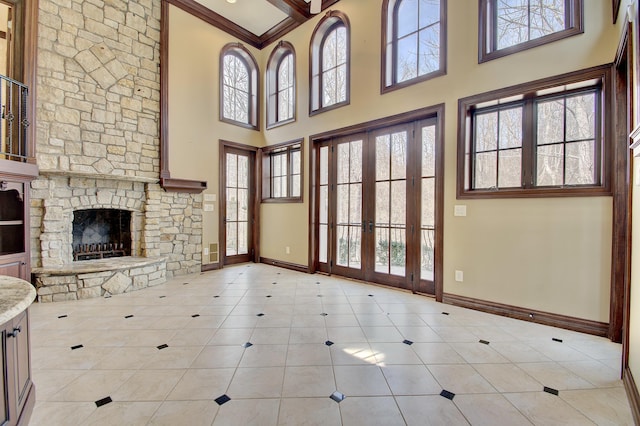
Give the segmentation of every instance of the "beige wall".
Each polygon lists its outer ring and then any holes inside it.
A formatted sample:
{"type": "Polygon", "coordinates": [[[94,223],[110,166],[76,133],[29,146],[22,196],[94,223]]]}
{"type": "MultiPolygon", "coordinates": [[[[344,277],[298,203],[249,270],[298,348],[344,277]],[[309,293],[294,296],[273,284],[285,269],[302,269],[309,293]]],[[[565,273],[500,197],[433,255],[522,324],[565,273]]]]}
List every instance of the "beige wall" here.
{"type": "MultiPolygon", "coordinates": [[[[611,197],[455,201],[457,115],[457,100],[462,97],[613,61],[619,37],[619,29],[611,25],[611,1],[585,0],[585,34],[480,65],[477,61],[477,0],[448,1],[448,52],[447,75],[380,96],[380,44],[381,0],[341,0],[334,8],[346,13],[351,23],[351,105],[308,118],[308,44],[319,16],[284,37],[295,46],[297,57],[297,122],[264,132],[264,136],[218,122],[217,89],[218,81],[217,66],[220,47],[230,40],[229,36],[171,8],[170,112],[171,176],[207,180],[211,192],[217,192],[217,139],[222,138],[253,144],[272,144],[305,136],[305,171],[308,171],[309,135],[441,103],[445,104],[444,288],[446,292],[604,322],[608,322],[611,242],[611,197]],[[468,216],[453,218],[454,204],[467,204],[468,216]],[[456,283],[453,278],[455,270],[464,270],[464,283],[456,283]]],[[[306,265],[308,261],[308,173],[305,173],[304,204],[262,204],[261,256],[306,265]],[[291,255],[285,254],[285,246],[291,247],[291,255]]],[[[217,236],[215,214],[205,213],[205,245],[217,236]]],[[[256,54],[262,72],[273,45],[256,54]]]]}
{"type": "MultiPolygon", "coordinates": [[[[640,246],[640,226],[632,226],[632,246],[631,291],[629,331],[630,335],[629,346],[629,367],[637,384],[640,377],[640,271],[640,249],[636,248],[640,246]]],[[[640,224],[640,149],[636,149],[634,153],[634,161],[633,172],[631,181],[632,185],[632,221],[640,224]]]]}
{"type": "MultiPolygon", "coordinates": [[[[204,204],[213,204],[214,211],[203,211],[203,247],[209,247],[209,244],[218,242],[219,176],[219,140],[235,142],[256,146],[263,145],[263,137],[260,132],[231,125],[219,121],[219,54],[223,46],[230,42],[238,42],[227,34],[184,12],[174,6],[170,6],[169,19],[170,24],[169,63],[169,141],[170,169],[172,177],[208,181],[208,187],[204,194],[215,194],[215,201],[204,201],[204,204]]],[[[259,62],[261,52],[247,45],[247,47],[259,62]]],[[[203,264],[209,263],[208,256],[203,256],[203,264]]]]}

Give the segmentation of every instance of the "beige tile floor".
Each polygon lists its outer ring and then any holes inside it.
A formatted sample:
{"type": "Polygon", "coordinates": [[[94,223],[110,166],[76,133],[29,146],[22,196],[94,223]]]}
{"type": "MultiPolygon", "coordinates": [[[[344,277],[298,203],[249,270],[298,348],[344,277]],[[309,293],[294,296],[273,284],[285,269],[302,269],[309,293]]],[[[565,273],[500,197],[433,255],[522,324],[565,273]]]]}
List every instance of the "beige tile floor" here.
{"type": "Polygon", "coordinates": [[[633,425],[631,414],[619,373],[621,347],[605,339],[440,304],[426,297],[332,277],[304,274],[264,265],[252,264],[173,279],[162,285],[114,297],[80,301],[32,305],[31,316],[33,378],[37,388],[37,401],[30,425],[322,425],[569,425],[633,425]],[[347,396],[340,403],[329,398],[336,391],[347,396]],[[220,405],[215,400],[225,394],[231,399],[220,405]],[[543,391],[545,386],[559,391],[557,396],[543,391]],[[443,390],[455,395],[452,400],[440,395],[443,390]],[[98,406],[107,397],[111,402],[98,406]]]}

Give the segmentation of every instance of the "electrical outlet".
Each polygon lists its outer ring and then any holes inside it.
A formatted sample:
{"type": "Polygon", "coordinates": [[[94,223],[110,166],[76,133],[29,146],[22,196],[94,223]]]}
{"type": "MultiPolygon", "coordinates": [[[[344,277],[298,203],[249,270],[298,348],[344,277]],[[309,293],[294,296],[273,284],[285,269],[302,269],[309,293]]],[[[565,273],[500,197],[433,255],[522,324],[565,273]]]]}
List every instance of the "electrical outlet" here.
{"type": "Polygon", "coordinates": [[[208,254],[209,256],[209,248],[205,247],[203,249],[203,255],[207,256],[208,254]]]}
{"type": "Polygon", "coordinates": [[[459,270],[456,270],[455,273],[455,280],[458,282],[463,282],[464,278],[464,274],[463,271],[459,270]]]}
{"type": "Polygon", "coordinates": [[[466,205],[455,205],[454,208],[454,216],[461,217],[463,217],[467,215],[467,210],[466,205]]]}
{"type": "Polygon", "coordinates": [[[290,254],[290,247],[288,246],[285,247],[285,252],[286,254],[290,254]]]}

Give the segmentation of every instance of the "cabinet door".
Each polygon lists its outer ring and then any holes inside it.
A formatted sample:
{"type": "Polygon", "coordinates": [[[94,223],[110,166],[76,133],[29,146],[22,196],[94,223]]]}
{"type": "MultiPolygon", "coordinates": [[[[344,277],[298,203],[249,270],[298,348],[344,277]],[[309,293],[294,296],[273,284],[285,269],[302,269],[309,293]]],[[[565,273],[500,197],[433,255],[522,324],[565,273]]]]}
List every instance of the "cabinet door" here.
{"type": "Polygon", "coordinates": [[[6,330],[4,326],[0,330],[0,336],[1,340],[0,345],[0,417],[0,424],[4,425],[9,420],[8,403],[8,388],[7,365],[7,361],[6,330]]]}
{"type": "Polygon", "coordinates": [[[4,275],[24,279],[26,274],[25,270],[25,263],[21,256],[0,256],[0,275],[4,275]]]}
{"type": "Polygon", "coordinates": [[[14,354],[15,376],[15,385],[17,409],[18,413],[22,412],[22,408],[31,385],[30,368],[29,339],[29,326],[28,311],[25,311],[13,320],[13,331],[15,338],[14,354]]]}

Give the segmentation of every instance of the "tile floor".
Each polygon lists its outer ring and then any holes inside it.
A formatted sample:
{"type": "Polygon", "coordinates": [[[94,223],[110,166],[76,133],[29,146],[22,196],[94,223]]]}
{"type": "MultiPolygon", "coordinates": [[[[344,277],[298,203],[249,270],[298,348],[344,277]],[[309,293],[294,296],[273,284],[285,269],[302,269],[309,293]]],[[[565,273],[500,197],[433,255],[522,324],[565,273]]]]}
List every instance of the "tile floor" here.
{"type": "Polygon", "coordinates": [[[31,307],[32,359],[37,401],[30,425],[348,425],[570,425],[633,425],[631,414],[619,373],[621,347],[605,339],[440,304],[426,297],[332,277],[304,274],[264,265],[250,264],[173,279],[163,285],[109,298],[36,305],[31,307]]]}

